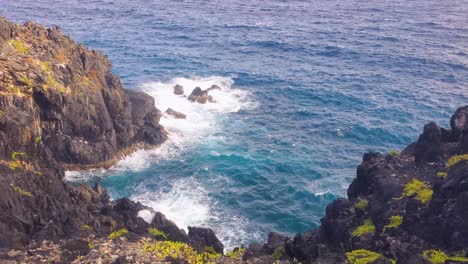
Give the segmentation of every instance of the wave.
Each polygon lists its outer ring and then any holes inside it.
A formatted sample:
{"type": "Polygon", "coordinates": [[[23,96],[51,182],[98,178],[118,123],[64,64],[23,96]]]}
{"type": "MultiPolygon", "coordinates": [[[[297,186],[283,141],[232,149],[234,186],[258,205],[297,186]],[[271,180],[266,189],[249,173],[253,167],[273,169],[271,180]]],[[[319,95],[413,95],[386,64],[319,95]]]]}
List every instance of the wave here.
{"type": "Polygon", "coordinates": [[[169,133],[169,139],[158,148],[151,150],[141,150],[137,151],[118,162],[108,170],[96,169],[82,172],[70,171],[65,172],[65,179],[69,181],[84,181],[93,177],[104,177],[125,171],[141,171],[162,160],[170,160],[178,157],[185,152],[201,143],[213,142],[221,138],[216,134],[221,131],[223,122],[227,114],[256,108],[257,104],[248,91],[232,88],[234,81],[231,77],[211,76],[209,77],[195,77],[191,78],[177,77],[164,82],[149,82],[142,84],[139,89],[154,97],[156,106],[163,114],[160,123],[169,133]],[[216,102],[203,104],[190,102],[187,98],[195,87],[206,89],[216,84],[221,90],[213,90],[209,93],[216,102]],[[186,119],[177,119],[164,113],[169,107],[186,115],[186,119]],[[177,95],[173,93],[173,87],[177,84],[182,85],[185,91],[184,95],[177,95]]]}

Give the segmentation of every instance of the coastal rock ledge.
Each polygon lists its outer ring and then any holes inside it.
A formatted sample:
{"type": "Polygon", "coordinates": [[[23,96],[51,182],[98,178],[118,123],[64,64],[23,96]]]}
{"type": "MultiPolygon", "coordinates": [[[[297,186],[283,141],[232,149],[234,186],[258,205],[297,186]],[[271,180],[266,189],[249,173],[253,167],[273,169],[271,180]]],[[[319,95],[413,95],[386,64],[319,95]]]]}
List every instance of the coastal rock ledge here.
{"type": "Polygon", "coordinates": [[[29,22],[18,26],[0,17],[0,263],[314,263],[329,264],[340,263],[357,264],[380,263],[417,264],[468,263],[468,106],[459,108],[452,117],[450,129],[441,128],[434,123],[426,124],[418,140],[401,152],[393,151],[386,154],[366,153],[357,169],[357,176],[349,187],[347,199],[339,198],[327,207],[320,228],[290,237],[271,232],[266,243],[254,243],[245,248],[239,247],[230,252],[224,252],[224,246],[210,228],[188,227],[188,234],[162,214],[126,198],[111,201],[105,189],[98,185],[70,185],[63,181],[64,169],[81,169],[110,166],[123,156],[139,148],[156,147],[166,140],[167,134],[159,124],[161,114],[151,97],[143,93],[123,89],[118,77],[111,74],[111,65],[104,55],[76,43],[55,28],[49,28],[29,22]]]}

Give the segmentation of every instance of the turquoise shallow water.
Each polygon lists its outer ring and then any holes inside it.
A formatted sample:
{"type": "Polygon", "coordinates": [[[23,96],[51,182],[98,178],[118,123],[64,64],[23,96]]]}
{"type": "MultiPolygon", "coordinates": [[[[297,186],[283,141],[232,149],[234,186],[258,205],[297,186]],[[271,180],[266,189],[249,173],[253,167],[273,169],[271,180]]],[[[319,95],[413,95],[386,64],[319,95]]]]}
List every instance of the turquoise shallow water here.
{"type": "Polygon", "coordinates": [[[171,133],[171,140],[157,151],[137,153],[110,170],[70,175],[76,181],[98,181],[106,187],[113,198],[129,196],[162,211],[181,225],[207,225],[213,227],[228,246],[262,240],[270,230],[292,234],[317,227],[327,204],[337,197],[344,195],[363,153],[370,150],[381,151],[400,149],[416,139],[424,124],[433,120],[445,127],[453,110],[468,102],[468,1],[333,1],[169,1],[88,0],[84,1],[0,0],[0,14],[18,22],[32,20],[49,25],[59,25],[66,34],[83,43],[108,55],[127,88],[145,90],[156,98],[158,108],[172,107],[189,115],[186,123],[165,118],[162,122],[171,133]],[[223,92],[214,95],[218,105],[205,107],[191,105],[170,94],[170,86],[182,82],[188,91],[198,85],[206,87],[215,83],[223,86],[223,92]]]}

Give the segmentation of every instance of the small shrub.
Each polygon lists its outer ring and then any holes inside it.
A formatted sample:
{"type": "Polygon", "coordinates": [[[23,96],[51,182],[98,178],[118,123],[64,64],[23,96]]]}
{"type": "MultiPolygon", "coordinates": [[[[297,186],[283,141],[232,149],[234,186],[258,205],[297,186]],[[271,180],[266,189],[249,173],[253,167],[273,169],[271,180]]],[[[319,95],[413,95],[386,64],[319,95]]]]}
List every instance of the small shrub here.
{"type": "Polygon", "coordinates": [[[389,224],[384,226],[384,231],[388,228],[397,228],[401,225],[403,221],[403,217],[398,215],[394,215],[396,216],[391,216],[389,220],[389,224]]]}
{"type": "Polygon", "coordinates": [[[31,192],[28,191],[16,186],[13,186],[14,191],[22,195],[30,197],[34,197],[33,196],[31,193],[31,192]]]}
{"type": "Polygon", "coordinates": [[[468,258],[461,256],[449,256],[445,253],[439,250],[427,250],[423,252],[423,258],[433,264],[443,264],[447,261],[449,261],[468,262],[468,258]]]}
{"type": "Polygon", "coordinates": [[[417,179],[413,179],[413,180],[405,185],[404,188],[402,197],[409,197],[416,196],[416,198],[424,204],[430,201],[432,197],[433,191],[429,185],[428,184],[417,179]]]}
{"type": "Polygon", "coordinates": [[[280,245],[282,246],[277,247],[274,251],[272,255],[273,258],[278,261],[279,260],[280,260],[284,253],[284,245],[280,245]]]}
{"type": "Polygon", "coordinates": [[[19,53],[28,54],[30,50],[29,47],[22,43],[20,40],[16,39],[10,39],[7,43],[14,47],[15,50],[19,53]]]}
{"type": "Polygon", "coordinates": [[[126,228],[122,228],[122,229],[114,231],[113,232],[109,234],[108,239],[112,240],[116,238],[120,237],[128,233],[128,230],[126,228]]]}
{"type": "Polygon", "coordinates": [[[169,238],[168,237],[168,235],[164,232],[156,228],[149,228],[148,230],[150,234],[151,234],[156,237],[161,237],[165,239],[169,238]]]}
{"type": "Polygon", "coordinates": [[[35,136],[34,142],[37,143],[41,142],[42,138],[41,140],[41,136],[37,136],[36,138],[35,136]]]}
{"type": "Polygon", "coordinates": [[[82,230],[90,230],[94,229],[90,226],[86,224],[83,225],[79,228],[82,230]]]}
{"type": "Polygon", "coordinates": [[[25,75],[20,78],[20,82],[24,84],[28,87],[31,87],[32,85],[32,80],[27,76],[25,75]]]}
{"type": "Polygon", "coordinates": [[[354,204],[356,208],[357,208],[364,211],[367,208],[368,204],[368,200],[363,198],[359,198],[359,201],[354,204]]]}
{"type": "Polygon", "coordinates": [[[392,156],[396,156],[400,155],[400,152],[397,150],[390,150],[388,153],[388,155],[392,156]]]}
{"type": "Polygon", "coordinates": [[[13,161],[9,163],[9,169],[11,170],[15,170],[22,167],[22,165],[21,161],[17,160],[15,161],[13,161]]]}
{"type": "Polygon", "coordinates": [[[88,86],[90,82],[90,79],[88,77],[84,76],[81,81],[80,84],[84,86],[88,86]]]}
{"type": "Polygon", "coordinates": [[[236,248],[232,251],[227,253],[226,254],[227,257],[233,259],[237,259],[241,258],[244,254],[246,250],[245,248],[239,247],[241,248],[236,248]]]}
{"type": "Polygon", "coordinates": [[[17,157],[20,156],[26,156],[26,153],[24,152],[14,152],[11,154],[11,158],[14,160],[17,160],[17,157]]]}
{"type": "Polygon", "coordinates": [[[445,172],[438,172],[437,175],[438,176],[442,178],[445,178],[449,175],[445,172]]]}
{"type": "Polygon", "coordinates": [[[464,161],[468,160],[468,154],[463,154],[465,155],[460,155],[454,156],[449,159],[446,164],[446,168],[449,168],[462,161],[464,161]]]}
{"type": "Polygon", "coordinates": [[[181,242],[167,241],[159,241],[152,244],[146,243],[143,248],[143,253],[151,253],[155,254],[158,258],[163,260],[167,258],[167,257],[171,257],[176,259],[185,260],[189,263],[203,264],[206,263],[213,263],[222,256],[218,253],[202,252],[204,253],[199,254],[191,247],[185,243],[181,242]]]}
{"type": "Polygon", "coordinates": [[[352,236],[361,236],[369,234],[375,232],[375,226],[372,220],[372,219],[369,218],[365,220],[363,225],[359,226],[352,232],[352,236]]]}
{"type": "Polygon", "coordinates": [[[95,244],[91,242],[88,243],[88,248],[91,250],[95,248],[95,244]]]}
{"type": "Polygon", "coordinates": [[[349,252],[347,252],[346,255],[349,264],[368,264],[372,263],[381,257],[381,254],[371,251],[363,249],[360,249],[349,252]]]}

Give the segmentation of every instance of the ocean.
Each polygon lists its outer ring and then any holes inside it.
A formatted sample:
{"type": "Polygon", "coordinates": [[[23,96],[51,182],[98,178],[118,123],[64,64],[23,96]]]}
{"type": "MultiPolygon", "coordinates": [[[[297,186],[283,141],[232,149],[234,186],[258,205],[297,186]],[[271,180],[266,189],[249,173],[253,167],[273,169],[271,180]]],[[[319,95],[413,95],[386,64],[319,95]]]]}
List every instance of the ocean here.
{"type": "Polygon", "coordinates": [[[161,123],[169,133],[169,140],[158,149],[147,151],[138,151],[111,168],[81,172],[68,172],[66,179],[75,182],[98,182],[107,188],[112,199],[128,196],[163,213],[183,228],[190,226],[207,226],[213,228],[227,248],[265,240],[269,230],[291,235],[318,227],[328,204],[338,197],[346,197],[346,189],[356,175],[356,169],[364,152],[398,150],[416,140],[424,124],[433,121],[445,127],[449,126],[449,118],[456,108],[468,103],[468,1],[458,0],[445,1],[431,0],[400,1],[388,0],[313,1],[285,0],[248,1],[88,0],[0,0],[0,15],[16,22],[35,21],[49,26],[58,25],[64,33],[81,43],[106,54],[113,64],[113,72],[120,76],[125,88],[145,91],[155,98],[156,106],[163,112],[170,107],[187,115],[186,121],[163,116],[161,123]],[[207,88],[215,84],[223,89],[211,93],[217,103],[197,104],[171,92],[175,84],[183,85],[187,95],[196,87],[207,88]]]}

